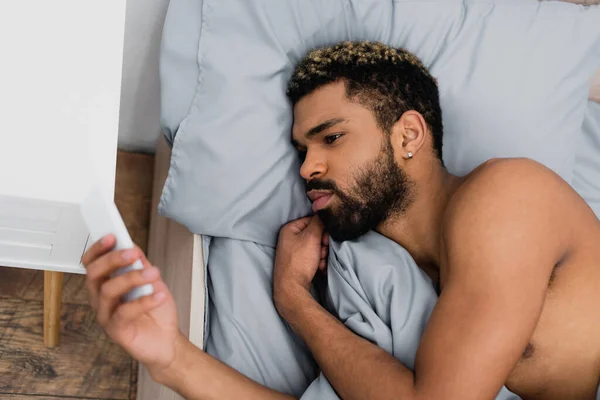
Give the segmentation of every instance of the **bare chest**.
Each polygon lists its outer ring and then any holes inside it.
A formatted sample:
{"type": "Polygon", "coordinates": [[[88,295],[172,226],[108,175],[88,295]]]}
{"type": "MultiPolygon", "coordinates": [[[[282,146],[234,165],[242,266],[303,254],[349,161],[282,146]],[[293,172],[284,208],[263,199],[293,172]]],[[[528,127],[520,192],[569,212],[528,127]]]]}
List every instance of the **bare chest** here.
{"type": "Polygon", "coordinates": [[[525,399],[531,398],[542,399],[595,399],[600,377],[600,321],[597,310],[600,310],[600,252],[593,250],[580,254],[564,264],[556,267],[550,280],[544,306],[534,332],[520,359],[506,382],[507,387],[525,399]]]}

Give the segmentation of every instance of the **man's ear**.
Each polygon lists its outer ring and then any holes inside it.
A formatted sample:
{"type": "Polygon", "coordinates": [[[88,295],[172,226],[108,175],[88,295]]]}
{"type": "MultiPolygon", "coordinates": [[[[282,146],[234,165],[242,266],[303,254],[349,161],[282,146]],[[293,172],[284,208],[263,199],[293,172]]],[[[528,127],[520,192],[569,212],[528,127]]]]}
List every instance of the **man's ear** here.
{"type": "Polygon", "coordinates": [[[426,122],[421,114],[413,110],[409,110],[404,113],[394,125],[391,133],[392,143],[397,154],[403,158],[407,159],[415,157],[425,144],[428,130],[426,122]]]}

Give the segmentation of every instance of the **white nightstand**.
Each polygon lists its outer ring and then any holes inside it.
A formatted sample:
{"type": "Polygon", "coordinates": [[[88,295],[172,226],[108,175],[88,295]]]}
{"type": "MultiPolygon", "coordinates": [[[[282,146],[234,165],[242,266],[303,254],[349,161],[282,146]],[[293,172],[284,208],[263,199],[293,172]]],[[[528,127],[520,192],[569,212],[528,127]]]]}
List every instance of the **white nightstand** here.
{"type": "Polygon", "coordinates": [[[0,4],[0,47],[3,53],[0,69],[0,112],[2,116],[0,143],[0,265],[45,270],[44,341],[50,348],[58,343],[63,272],[86,273],[80,262],[88,244],[88,233],[79,211],[79,205],[92,181],[97,181],[110,197],[114,194],[125,11],[125,2],[121,0],[28,0],[0,4]]]}

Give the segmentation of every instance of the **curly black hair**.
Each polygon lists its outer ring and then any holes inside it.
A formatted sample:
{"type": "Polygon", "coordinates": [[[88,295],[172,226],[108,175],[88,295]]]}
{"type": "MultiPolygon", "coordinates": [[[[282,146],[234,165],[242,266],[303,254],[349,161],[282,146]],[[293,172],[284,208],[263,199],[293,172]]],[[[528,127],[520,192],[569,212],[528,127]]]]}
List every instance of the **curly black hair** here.
{"type": "Polygon", "coordinates": [[[391,47],[378,42],[363,41],[359,42],[345,41],[332,46],[319,48],[311,51],[297,66],[288,84],[287,95],[293,105],[305,96],[324,85],[338,81],[344,81],[346,85],[346,94],[349,99],[355,99],[361,104],[372,110],[378,125],[387,134],[405,111],[414,110],[420,113],[426,122],[433,137],[433,150],[442,163],[443,124],[437,82],[418,58],[404,49],[391,47]]]}

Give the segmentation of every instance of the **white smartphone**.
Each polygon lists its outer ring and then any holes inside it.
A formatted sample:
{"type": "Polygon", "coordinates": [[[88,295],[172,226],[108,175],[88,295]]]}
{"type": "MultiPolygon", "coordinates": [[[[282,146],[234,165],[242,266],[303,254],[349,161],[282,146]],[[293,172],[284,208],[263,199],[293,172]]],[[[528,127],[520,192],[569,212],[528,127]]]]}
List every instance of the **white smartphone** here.
{"type": "MultiPolygon", "coordinates": [[[[107,234],[113,234],[117,242],[112,250],[123,250],[133,248],[134,244],[115,204],[114,201],[108,199],[98,187],[93,186],[88,195],[81,204],[80,208],[82,216],[86,224],[90,234],[90,239],[94,242],[98,241],[107,234]]],[[[135,288],[122,297],[122,301],[127,302],[153,293],[153,287],[150,283],[135,288]]],[[[143,265],[141,260],[136,260],[133,264],[118,270],[110,276],[113,277],[117,276],[132,270],[143,269],[143,265]]]]}

